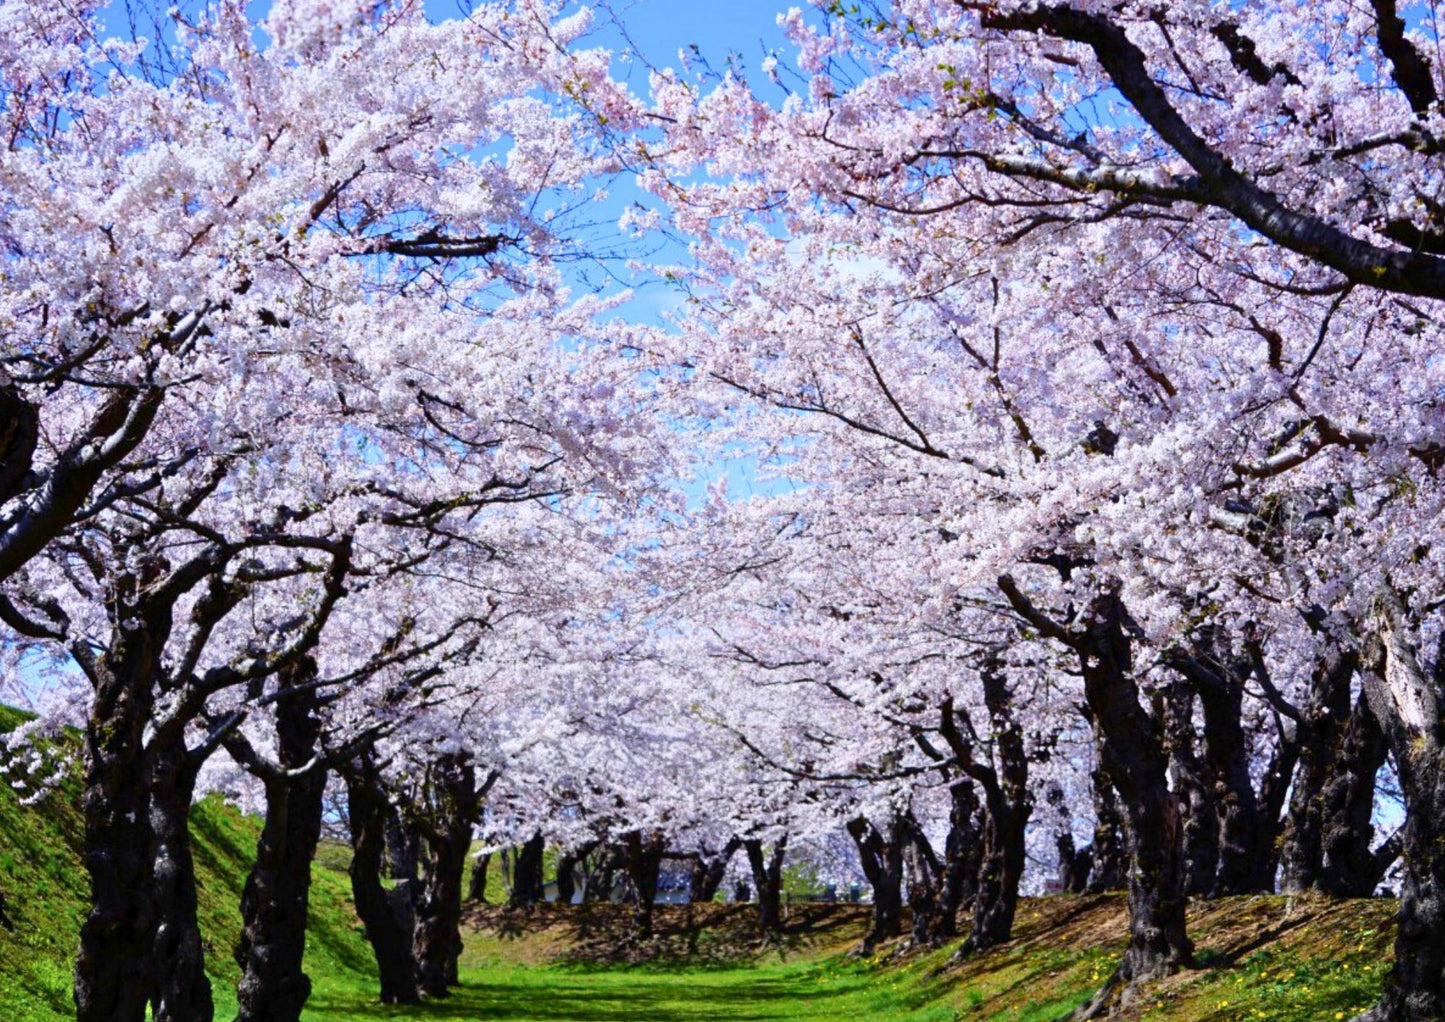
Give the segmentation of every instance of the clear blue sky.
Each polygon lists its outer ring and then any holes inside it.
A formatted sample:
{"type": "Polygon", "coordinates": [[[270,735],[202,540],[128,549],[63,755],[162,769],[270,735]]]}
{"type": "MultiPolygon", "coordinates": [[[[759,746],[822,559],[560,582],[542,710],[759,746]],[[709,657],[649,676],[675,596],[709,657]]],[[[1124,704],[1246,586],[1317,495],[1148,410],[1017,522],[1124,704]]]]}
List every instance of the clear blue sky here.
{"type": "MultiPolygon", "coordinates": [[[[771,47],[787,52],[776,22],[777,15],[794,5],[812,14],[808,0],[610,0],[609,7],[626,26],[628,33],[647,62],[660,67],[678,65],[678,52],[694,44],[713,67],[721,70],[729,53],[738,53],[753,70],[771,47]]],[[[427,10],[438,20],[456,16],[458,0],[426,0],[427,10]]],[[[618,33],[603,29],[595,42],[619,52],[626,46],[618,33]]],[[[600,27],[609,17],[600,4],[609,0],[591,0],[600,27]]],[[[486,0],[471,0],[478,5],[486,0]]]]}

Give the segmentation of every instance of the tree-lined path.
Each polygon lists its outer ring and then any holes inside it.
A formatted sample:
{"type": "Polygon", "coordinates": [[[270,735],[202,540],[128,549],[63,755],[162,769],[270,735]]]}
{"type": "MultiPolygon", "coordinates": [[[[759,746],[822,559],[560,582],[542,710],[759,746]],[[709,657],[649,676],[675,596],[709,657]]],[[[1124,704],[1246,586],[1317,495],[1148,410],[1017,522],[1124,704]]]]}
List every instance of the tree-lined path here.
{"type": "Polygon", "coordinates": [[[648,956],[674,925],[667,905],[733,902],[755,951],[787,944],[793,895],[867,905],[848,942],[870,997],[938,972],[937,1002],[984,1012],[990,996],[968,969],[1003,967],[1036,925],[1074,962],[1029,965],[1025,1014],[1124,1019],[1227,981],[1280,995],[1251,1018],[1321,1010],[1362,1022],[1445,1021],[1445,44],[1433,1],[820,0],[771,15],[667,53],[658,40],[717,18],[571,0],[0,0],[0,699],[7,722],[0,760],[16,824],[64,823],[65,853],[37,842],[0,874],[0,930],[39,925],[70,964],[36,981],[84,1022],[298,1022],[340,976],[307,957],[319,929],[345,929],[373,1011],[425,1015],[483,996],[564,1012],[586,991],[552,966],[493,982],[476,975],[474,907],[503,902],[518,920],[618,909],[605,953],[665,1015],[678,998],[759,1005],[833,982],[787,962],[728,993],[732,974],[648,986],[648,956]],[[1294,951],[1283,972],[1252,957],[1358,908],[1354,942],[1294,951]],[[1286,916],[1241,942],[1218,932],[1219,911],[1283,905],[1286,916]],[[1048,893],[1086,913],[1107,902],[1119,918],[1079,932],[1026,899],[1048,893]],[[245,816],[243,847],[207,861],[218,801],[245,816]],[[43,898],[85,876],[61,926],[43,898]],[[52,872],[36,900],[30,860],[52,872]]]}

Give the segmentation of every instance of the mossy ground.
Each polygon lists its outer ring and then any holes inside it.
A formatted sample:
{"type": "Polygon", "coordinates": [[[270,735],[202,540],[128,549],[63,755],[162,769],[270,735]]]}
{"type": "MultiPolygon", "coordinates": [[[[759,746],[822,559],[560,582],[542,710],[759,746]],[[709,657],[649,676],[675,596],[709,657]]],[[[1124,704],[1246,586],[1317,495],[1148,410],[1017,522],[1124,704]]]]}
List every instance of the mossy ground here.
{"type": "MultiPolygon", "coordinates": [[[[659,907],[656,939],[641,943],[629,939],[628,911],[619,907],[544,907],[530,914],[483,907],[470,912],[461,987],[447,1000],[416,1008],[383,1008],[375,1003],[372,962],[350,905],[345,846],[324,844],[315,867],[306,967],[315,985],[305,1019],[321,1022],[379,1019],[485,1019],[554,1022],[756,1020],[898,1020],[902,1022],[1046,1022],[1078,1003],[1106,979],[1125,937],[1123,906],[1117,897],[1040,899],[1022,905],[1015,942],[993,954],[950,966],[948,950],[862,960],[849,954],[865,927],[866,910],[848,906],[792,906],[786,938],[757,949],[746,906],[659,907]]],[[[1388,964],[1394,903],[1385,900],[1342,902],[1256,897],[1199,905],[1191,919],[1200,967],[1150,988],[1127,1017],[1152,1022],[1317,1022],[1349,1017],[1375,999],[1388,964]]],[[[79,855],[82,830],[73,780],[35,807],[22,807],[8,785],[0,783],[0,882],[14,930],[0,929],[0,1021],[57,1022],[71,1017],[70,968],[87,889],[79,855]]],[[[220,1020],[232,1017],[238,969],[230,955],[240,924],[237,906],[258,824],[214,800],[206,800],[192,815],[202,920],[220,1020]]],[[[489,886],[494,898],[502,891],[499,876],[489,886]]]]}

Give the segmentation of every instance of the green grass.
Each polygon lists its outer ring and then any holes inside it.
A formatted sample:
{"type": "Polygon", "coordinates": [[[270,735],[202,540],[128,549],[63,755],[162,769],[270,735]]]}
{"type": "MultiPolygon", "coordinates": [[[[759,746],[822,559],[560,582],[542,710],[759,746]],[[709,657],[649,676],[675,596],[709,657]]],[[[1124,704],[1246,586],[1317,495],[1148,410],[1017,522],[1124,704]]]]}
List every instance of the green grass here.
{"type": "MultiPolygon", "coordinates": [[[[1082,1000],[1108,977],[1125,937],[1120,899],[1051,898],[1024,903],[1013,943],[988,957],[945,968],[948,951],[865,961],[847,954],[860,937],[865,909],[794,905],[789,911],[800,932],[763,952],[752,946],[749,910],[727,906],[659,909],[659,939],[640,947],[625,940],[627,909],[615,905],[580,911],[551,906],[527,915],[486,908],[472,915],[459,988],[449,999],[415,1008],[384,1008],[377,1004],[372,958],[350,903],[346,846],[324,844],[315,866],[305,968],[314,980],[308,1022],[417,1019],[570,1020],[893,1020],[907,1022],[1049,1022],[1082,1000]]],[[[1336,902],[1260,897],[1204,905],[1191,918],[1201,967],[1153,987],[1126,1017],[1154,1022],[1317,1022],[1350,1017],[1375,1000],[1389,961],[1394,903],[1383,901],[1336,902]]],[[[71,963],[86,896],[77,783],[73,778],[35,807],[22,806],[8,784],[0,783],[0,882],[15,929],[0,929],[0,1021],[57,1022],[71,1017],[71,963]]],[[[233,1017],[239,971],[230,954],[239,930],[239,899],[259,825],[211,798],[196,806],[192,819],[202,925],[220,1020],[233,1017]]],[[[0,731],[20,717],[0,707],[0,731]]],[[[504,894],[499,874],[488,887],[494,901],[504,894]]]]}

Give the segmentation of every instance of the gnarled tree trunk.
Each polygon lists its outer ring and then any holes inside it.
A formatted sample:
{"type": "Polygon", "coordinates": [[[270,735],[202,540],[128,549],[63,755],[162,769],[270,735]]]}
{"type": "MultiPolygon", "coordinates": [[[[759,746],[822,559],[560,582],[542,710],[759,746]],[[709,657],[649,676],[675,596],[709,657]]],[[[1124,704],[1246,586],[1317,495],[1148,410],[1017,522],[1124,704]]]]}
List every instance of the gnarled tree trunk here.
{"type": "Polygon", "coordinates": [[[981,810],[973,783],[964,778],[950,785],[950,827],[945,844],[944,876],[941,900],[941,911],[944,936],[955,936],[957,932],[957,912],[976,896],[983,844],[981,810]]]}
{"type": "Polygon", "coordinates": [[[1176,681],[1169,685],[1163,695],[1162,704],[1165,739],[1169,757],[1169,772],[1173,789],[1179,795],[1181,803],[1182,847],[1186,892],[1192,896],[1206,897],[1213,891],[1220,858],[1219,821],[1213,797],[1215,785],[1211,776],[1196,754],[1193,713],[1194,691],[1187,683],[1176,681]]]}
{"type": "Polygon", "coordinates": [[[485,905],[488,874],[491,858],[491,853],[481,853],[474,858],[468,889],[467,900],[473,902],[485,905]]]}
{"type": "Polygon", "coordinates": [[[645,835],[640,831],[632,831],[623,836],[624,864],[630,884],[634,901],[633,923],[636,936],[645,940],[653,935],[653,909],[657,894],[661,863],[665,847],[665,837],[660,830],[645,835]]]}
{"type": "Polygon", "coordinates": [[[1382,873],[1371,850],[1374,834],[1371,818],[1375,799],[1376,778],[1387,757],[1385,738],[1363,692],[1352,713],[1331,772],[1320,791],[1321,861],[1316,886],[1323,893],[1341,897],[1369,897],[1379,883],[1382,873]]]}
{"type": "MultiPolygon", "coordinates": [[[[243,928],[234,954],[243,974],[238,989],[238,1022],[298,1022],[312,985],[303,968],[312,861],[319,841],[327,773],[319,761],[321,728],[315,692],[302,687],[285,696],[277,706],[277,761],[262,775],[266,798],[266,814],[253,866],[246,883],[241,902],[243,928]]],[[[282,684],[304,683],[314,679],[315,665],[307,660],[299,671],[283,673],[282,684]]]]}
{"type": "Polygon", "coordinates": [[[892,835],[886,836],[864,817],[859,816],[847,821],[846,828],[858,851],[862,869],[873,890],[873,907],[871,924],[862,944],[863,953],[871,953],[879,944],[900,934],[902,914],[902,883],[903,861],[901,842],[897,840],[896,825],[892,835]]]}
{"type": "Polygon", "coordinates": [[[84,861],[90,884],[90,909],[80,931],[80,946],[74,969],[74,995],[78,1022],[143,1022],[154,987],[150,964],[157,923],[152,829],[149,807],[149,773],[143,759],[143,742],[152,707],[160,655],[158,636],[169,634],[168,622],[154,622],[134,607],[123,606],[114,613],[132,616],[133,627],[116,632],[121,639],[93,669],[90,680],[96,690],[86,731],[82,805],[84,820],[84,861]]]}
{"type": "Polygon", "coordinates": [[[452,753],[439,757],[428,772],[426,818],[421,827],[424,851],[415,901],[415,926],[413,944],[418,987],[428,996],[443,997],[458,980],[458,962],[462,947],[460,928],[463,874],[480,802],[473,763],[468,755],[452,753]]]}
{"type": "Polygon", "coordinates": [[[178,739],[149,749],[150,813],[153,838],[153,879],[157,924],[150,967],[154,977],[153,1014],[155,1022],[203,1022],[213,1017],[214,1007],[209,979],[205,973],[203,943],[199,926],[196,882],[189,830],[189,817],[197,774],[183,742],[178,739]]]}
{"type": "Polygon", "coordinates": [[[743,845],[749,862],[757,893],[759,934],[765,938],[781,933],[783,928],[781,904],[782,894],[782,868],[786,852],[787,836],[783,835],[773,846],[770,853],[765,856],[762,841],[753,839],[744,840],[743,845]]]}
{"type": "Polygon", "coordinates": [[[694,903],[708,903],[714,900],[720,888],[732,857],[741,844],[741,840],[735,837],[729,840],[718,854],[710,855],[704,850],[700,850],[693,862],[693,867],[689,878],[690,894],[690,901],[694,903]]]}
{"type": "Polygon", "coordinates": [[[1092,841],[1087,848],[1089,863],[1086,890],[1090,895],[1119,890],[1124,887],[1127,870],[1127,850],[1124,835],[1124,819],[1113,784],[1101,766],[1091,771],[1091,790],[1095,821],[1092,841]]]}
{"type": "Polygon", "coordinates": [[[529,908],[543,901],[545,888],[543,876],[545,845],[543,835],[539,831],[519,848],[514,859],[512,887],[508,904],[513,908],[529,908]]]}
{"type": "Polygon", "coordinates": [[[1323,819],[1321,795],[1333,772],[1350,714],[1350,681],[1356,669],[1357,655],[1353,650],[1331,645],[1320,659],[1312,675],[1308,699],[1298,722],[1299,760],[1293,782],[1280,856],[1280,888],[1287,893],[1300,893],[1317,887],[1323,860],[1323,819]]]}
{"type": "Polygon", "coordinates": [[[385,830],[390,807],[372,752],[360,754],[344,772],[347,790],[352,860],[349,868],[354,904],[377,963],[382,1004],[420,1004],[412,947],[413,920],[410,886],[389,890],[381,883],[385,844],[385,830]]]}
{"type": "Polygon", "coordinates": [[[1394,756],[1407,811],[1402,837],[1405,868],[1395,944],[1395,960],[1379,1004],[1362,1018],[1372,1022],[1405,1022],[1445,1018],[1445,729],[1441,698],[1445,688],[1445,641],[1441,648],[1434,677],[1426,677],[1408,633],[1407,612],[1401,600],[1388,590],[1382,598],[1378,639],[1361,673],[1365,693],[1394,756]]]}

